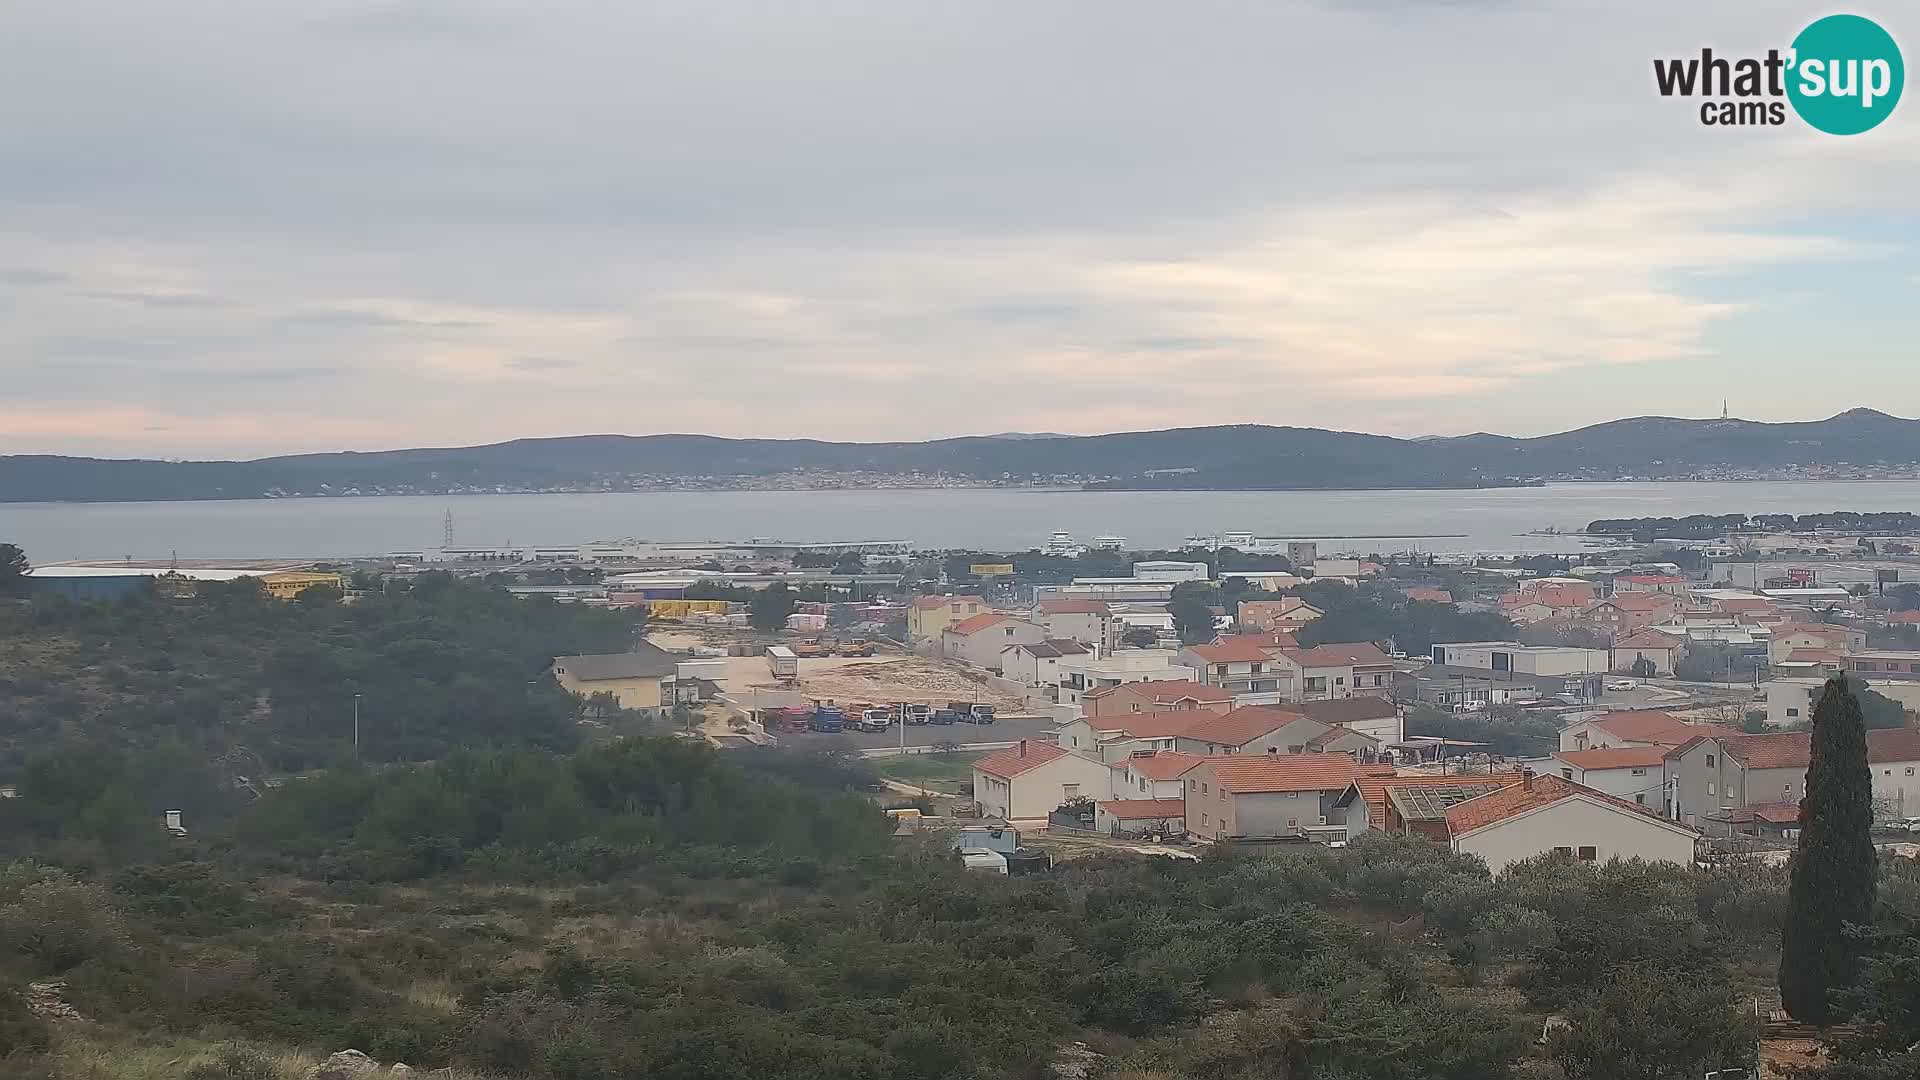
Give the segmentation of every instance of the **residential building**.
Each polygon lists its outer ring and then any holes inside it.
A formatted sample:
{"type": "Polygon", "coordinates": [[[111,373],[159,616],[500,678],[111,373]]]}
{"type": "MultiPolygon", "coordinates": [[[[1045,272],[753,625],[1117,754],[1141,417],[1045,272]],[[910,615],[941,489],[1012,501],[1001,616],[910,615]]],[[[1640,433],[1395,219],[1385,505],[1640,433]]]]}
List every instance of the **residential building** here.
{"type": "Polygon", "coordinates": [[[1272,631],[1282,629],[1289,633],[1322,616],[1322,611],[1298,597],[1289,596],[1276,600],[1240,601],[1236,608],[1236,622],[1244,631],[1272,631]]]}
{"type": "Polygon", "coordinates": [[[1520,781],[1450,806],[1445,812],[1450,845],[1457,853],[1479,855],[1495,875],[1518,861],[1554,851],[1589,863],[1632,859],[1693,865],[1698,834],[1637,805],[1560,777],[1525,774],[1520,781]]]}
{"type": "Polygon", "coordinates": [[[1055,732],[1058,744],[1074,752],[1095,758],[1111,765],[1135,754],[1175,750],[1178,736],[1201,718],[1216,715],[1206,711],[1191,710],[1172,712],[1153,712],[1134,715],[1079,717],[1060,725],[1055,732]]]}
{"type": "Polygon", "coordinates": [[[1174,583],[1191,582],[1203,582],[1210,579],[1208,563],[1165,560],[1149,560],[1132,563],[1131,570],[1134,579],[1141,581],[1174,583]]]}
{"type": "MultiPolygon", "coordinates": [[[[1665,762],[1670,799],[1666,811],[1677,820],[1692,824],[1724,820],[1727,811],[1772,803],[1797,803],[1805,794],[1805,774],[1810,761],[1811,735],[1810,731],[1704,737],[1670,751],[1665,762]]],[[[1920,814],[1920,728],[1868,730],[1866,740],[1876,817],[1891,820],[1920,814]]]]}
{"type": "Polygon", "coordinates": [[[1438,588],[1414,586],[1404,588],[1400,591],[1411,602],[1421,602],[1447,604],[1453,603],[1453,597],[1450,591],[1438,588]]]}
{"type": "Polygon", "coordinates": [[[1860,649],[1845,657],[1844,666],[1846,671],[1875,682],[1920,679],[1920,651],[1860,649]]]}
{"type": "Polygon", "coordinates": [[[1058,686],[1062,673],[1060,662],[1066,658],[1088,655],[1090,650],[1076,641],[1049,639],[1037,643],[1009,645],[1003,649],[996,668],[1003,677],[1030,687],[1058,686]]]}
{"type": "Polygon", "coordinates": [[[1518,772],[1477,775],[1432,776],[1415,774],[1387,776],[1359,775],[1336,802],[1336,807],[1345,811],[1349,840],[1369,829],[1393,835],[1415,835],[1441,843],[1451,842],[1446,826],[1445,810],[1456,803],[1502,788],[1521,779],[1518,772]]]}
{"type": "Polygon", "coordinates": [[[1269,706],[1239,707],[1224,715],[1199,719],[1176,736],[1176,750],[1196,755],[1267,754],[1306,754],[1309,742],[1330,730],[1329,726],[1296,713],[1269,706]]]}
{"type": "Polygon", "coordinates": [[[1674,665],[1685,652],[1685,640],[1648,627],[1629,633],[1617,639],[1609,651],[1611,656],[1610,671],[1648,676],[1671,676],[1674,672],[1674,665]]]}
{"type": "Polygon", "coordinates": [[[1003,650],[1010,646],[1024,644],[1037,644],[1046,639],[1046,631],[1034,623],[1000,614],[988,613],[974,616],[947,627],[941,635],[941,653],[947,658],[997,672],[1003,650]]]}
{"type": "Polygon", "coordinates": [[[940,641],[944,631],[953,624],[991,611],[984,598],[972,595],[953,596],[922,596],[914,598],[907,612],[907,632],[910,640],[917,641],[923,640],[940,641]]]}
{"type": "Polygon", "coordinates": [[[1221,571],[1216,575],[1220,581],[1237,580],[1244,581],[1249,589],[1272,593],[1280,593],[1306,583],[1307,579],[1294,574],[1280,571],[1221,571]]]}
{"type": "Polygon", "coordinates": [[[1043,627],[1049,638],[1077,641],[1101,655],[1111,653],[1117,645],[1119,623],[1114,620],[1109,605],[1101,600],[1065,598],[1038,601],[1031,612],[1031,621],[1043,627]]]}
{"type": "Polygon", "coordinates": [[[1767,723],[1769,727],[1784,728],[1810,721],[1815,700],[1825,685],[1826,679],[1823,675],[1804,677],[1776,677],[1758,687],[1766,696],[1767,723]]]}
{"type": "Polygon", "coordinates": [[[1330,753],[1345,754],[1364,764],[1380,762],[1386,758],[1387,742],[1352,728],[1332,726],[1307,741],[1305,751],[1311,753],[1330,753]]]}
{"type": "Polygon", "coordinates": [[[1201,682],[1227,690],[1243,704],[1276,702],[1294,699],[1296,693],[1293,671],[1286,663],[1276,658],[1277,649],[1262,644],[1243,635],[1222,639],[1214,644],[1187,646],[1178,656],[1179,662],[1197,671],[1201,682]]]}
{"type": "Polygon", "coordinates": [[[1670,748],[1661,746],[1636,746],[1555,752],[1549,767],[1557,770],[1563,778],[1643,806],[1663,808],[1665,786],[1665,760],[1670,748]]]}
{"type": "Polygon", "coordinates": [[[1114,799],[1141,800],[1184,797],[1184,786],[1180,778],[1202,759],[1200,755],[1164,750],[1135,751],[1109,763],[1110,775],[1109,796],[1114,799]]]}
{"type": "Polygon", "coordinates": [[[1346,838],[1346,811],[1336,807],[1339,799],[1356,777],[1377,767],[1360,766],[1341,754],[1303,754],[1299,755],[1251,755],[1203,759],[1185,774],[1186,819],[1189,832],[1211,838],[1278,836],[1302,836],[1334,840],[1346,838]]]}
{"type": "Polygon", "coordinates": [[[622,709],[641,710],[656,714],[668,706],[668,696],[663,688],[675,674],[677,657],[642,639],[627,653],[556,657],[550,667],[556,682],[568,692],[587,698],[602,694],[611,694],[622,709]]]}
{"type": "Polygon", "coordinates": [[[1190,681],[1197,674],[1192,668],[1176,663],[1177,650],[1122,649],[1100,656],[1089,653],[1078,656],[1065,656],[1060,659],[1059,703],[1080,705],[1086,693],[1127,683],[1147,681],[1190,681]]]}
{"type": "MultiPolygon", "coordinates": [[[[1574,678],[1571,688],[1566,677],[1539,677],[1505,672],[1498,675],[1485,670],[1441,665],[1431,665],[1412,671],[1396,671],[1393,692],[1396,700],[1434,705],[1451,710],[1467,710],[1541,699],[1565,692],[1579,692],[1583,676],[1574,678]]],[[[1595,676],[1594,693],[1587,696],[1597,696],[1599,685],[1595,676]]]]}
{"type": "Polygon", "coordinates": [[[1119,800],[1100,801],[1096,805],[1096,829],[1103,834],[1114,836],[1170,836],[1185,833],[1185,801],[1182,797],[1161,799],[1119,800]]]}
{"type": "Polygon", "coordinates": [[[1286,700],[1305,701],[1367,695],[1391,698],[1395,670],[1392,659],[1370,642],[1326,644],[1309,649],[1279,649],[1275,657],[1284,660],[1293,668],[1293,696],[1286,700]]]}
{"type": "Polygon", "coordinates": [[[1611,658],[1608,650],[1553,646],[1524,646],[1520,642],[1494,642],[1435,643],[1432,654],[1436,664],[1502,672],[1508,671],[1534,675],[1600,674],[1610,670],[1611,658]]]}
{"type": "Polygon", "coordinates": [[[1105,762],[1072,753],[1056,744],[1023,740],[973,763],[973,793],[986,815],[1010,821],[1045,818],[1062,803],[1078,797],[1097,798],[1106,793],[1109,777],[1105,762]]]}
{"type": "Polygon", "coordinates": [[[1654,592],[1629,592],[1596,602],[1579,612],[1577,624],[1604,632],[1617,639],[1645,627],[1666,621],[1680,610],[1681,602],[1671,594],[1654,592]]]}
{"type": "Polygon", "coordinates": [[[1195,682],[1154,680],[1130,682],[1085,694],[1080,702],[1086,717],[1107,717],[1200,710],[1223,714],[1234,708],[1233,695],[1224,689],[1195,682]]]}
{"type": "Polygon", "coordinates": [[[1738,735],[1738,731],[1732,728],[1693,723],[1660,710],[1622,710],[1588,715],[1561,729],[1559,750],[1566,751],[1612,748],[1658,746],[1670,748],[1679,746],[1699,736],[1738,735]]]}
{"type": "Polygon", "coordinates": [[[1352,697],[1289,703],[1279,707],[1285,711],[1301,715],[1334,728],[1344,728],[1364,735],[1383,744],[1399,742],[1405,739],[1404,714],[1392,699],[1371,694],[1363,694],[1352,697]]]}
{"type": "Polygon", "coordinates": [[[1772,628],[1772,634],[1768,641],[1769,661],[1776,665],[1788,661],[1795,650],[1820,650],[1841,654],[1867,650],[1867,635],[1864,630],[1836,624],[1782,624],[1772,628]]]}
{"type": "Polygon", "coordinates": [[[1615,595],[1638,592],[1657,592],[1685,598],[1690,584],[1686,578],[1673,574],[1631,574],[1618,576],[1613,579],[1613,590],[1615,595]]]}
{"type": "Polygon", "coordinates": [[[1361,561],[1353,558],[1323,558],[1316,558],[1311,564],[1315,580],[1332,579],[1354,579],[1362,574],[1361,561]]]}

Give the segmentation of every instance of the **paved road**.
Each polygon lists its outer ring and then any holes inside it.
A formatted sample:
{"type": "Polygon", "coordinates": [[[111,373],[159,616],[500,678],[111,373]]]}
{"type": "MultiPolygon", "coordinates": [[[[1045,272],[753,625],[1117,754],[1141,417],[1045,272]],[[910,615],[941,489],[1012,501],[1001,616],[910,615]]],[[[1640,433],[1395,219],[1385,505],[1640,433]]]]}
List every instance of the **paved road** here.
{"type": "MultiPolygon", "coordinates": [[[[980,743],[1008,744],[1023,739],[1051,738],[1054,729],[1051,720],[1045,717],[1003,717],[988,725],[965,724],[909,726],[905,729],[905,743],[910,747],[930,747],[946,741],[964,745],[980,743]]],[[[845,732],[835,735],[812,733],[780,734],[783,745],[801,747],[826,744],[830,741],[864,751],[898,747],[902,742],[897,725],[884,734],[855,732],[845,732]]]]}

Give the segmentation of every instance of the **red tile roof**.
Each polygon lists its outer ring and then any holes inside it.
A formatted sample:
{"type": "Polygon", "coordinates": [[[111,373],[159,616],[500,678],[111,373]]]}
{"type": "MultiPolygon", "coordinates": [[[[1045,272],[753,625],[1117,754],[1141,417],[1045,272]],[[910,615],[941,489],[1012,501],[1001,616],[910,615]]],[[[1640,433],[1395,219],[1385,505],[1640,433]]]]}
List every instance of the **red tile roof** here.
{"type": "Polygon", "coordinates": [[[983,613],[960,621],[947,627],[945,632],[966,636],[995,625],[1007,619],[1005,615],[990,613],[983,613]]]}
{"type": "Polygon", "coordinates": [[[1264,646],[1237,636],[1222,639],[1214,644],[1189,646],[1187,650],[1207,663],[1265,662],[1271,659],[1268,650],[1274,646],[1264,646]]]}
{"type": "Polygon", "coordinates": [[[1191,727],[1202,720],[1217,715],[1210,711],[1195,709],[1119,714],[1086,718],[1094,731],[1117,731],[1134,738],[1167,738],[1184,735],[1191,727]]]}
{"type": "Polygon", "coordinates": [[[1641,629],[1614,643],[1613,649],[1669,649],[1678,647],[1680,639],[1652,629],[1641,629]]]}
{"type": "Polygon", "coordinates": [[[1181,798],[1159,799],[1102,801],[1097,804],[1100,810],[1119,820],[1185,819],[1185,800],[1181,798]]]}
{"type": "Polygon", "coordinates": [[[1386,823],[1385,811],[1389,800],[1388,790],[1392,788],[1419,789],[1426,788],[1440,790],[1480,787],[1490,791],[1520,780],[1520,774],[1516,772],[1469,776],[1392,775],[1357,775],[1352,783],[1368,809],[1369,819],[1375,828],[1384,828],[1386,823]]]}
{"type": "Polygon", "coordinates": [[[1584,796],[1672,828],[1689,832],[1694,831],[1662,818],[1648,808],[1553,775],[1538,775],[1454,805],[1446,811],[1448,830],[1456,837],[1575,796],[1584,796]]]}
{"type": "Polygon", "coordinates": [[[1224,746],[1242,746],[1276,730],[1305,719],[1298,714],[1264,706],[1248,706],[1235,709],[1223,715],[1210,716],[1188,729],[1182,737],[1224,746]]]}
{"type": "Polygon", "coordinates": [[[1643,768],[1661,766],[1669,749],[1660,745],[1642,747],[1606,748],[1578,751],[1559,751],[1553,757],[1583,770],[1602,770],[1624,768],[1643,768]]]}
{"type": "Polygon", "coordinates": [[[1107,615],[1111,612],[1106,602],[1094,600],[1064,599],[1042,600],[1037,606],[1041,614],[1088,614],[1107,615]]]}
{"type": "Polygon", "coordinates": [[[1810,760],[1811,732],[1784,732],[1780,733],[1744,734],[1720,738],[1719,742],[1726,754],[1735,758],[1751,769],[1806,768],[1810,760]]]}
{"type": "Polygon", "coordinates": [[[1785,659],[1786,663],[1810,663],[1839,664],[1845,659],[1842,653],[1830,649],[1808,648],[1792,648],[1785,659]]]}
{"type": "Polygon", "coordinates": [[[1714,725],[1692,724],[1659,710],[1634,710],[1608,713],[1581,722],[1590,722],[1623,740],[1672,747],[1676,747],[1696,737],[1734,735],[1740,734],[1736,729],[1714,725]]]}
{"type": "Polygon", "coordinates": [[[1304,716],[1322,723],[1335,726],[1351,724],[1359,721],[1385,719],[1398,715],[1398,707],[1391,699],[1368,695],[1358,695],[1353,697],[1281,704],[1270,707],[1304,716]]]}
{"type": "Polygon", "coordinates": [[[1084,696],[1091,698],[1104,695],[1126,688],[1156,703],[1171,702],[1189,698],[1199,701],[1213,702],[1231,700],[1233,693],[1222,688],[1185,680],[1146,680],[1100,689],[1084,696]]]}
{"type": "Polygon", "coordinates": [[[938,596],[924,596],[916,597],[913,601],[913,606],[923,610],[934,609],[944,607],[954,602],[968,602],[985,605],[985,601],[981,597],[969,595],[950,596],[940,595],[938,596]]]}
{"type": "Polygon", "coordinates": [[[1403,594],[1411,601],[1421,602],[1452,603],[1453,599],[1449,590],[1427,587],[1409,587],[1402,590],[1403,594]]]}
{"type": "Polygon", "coordinates": [[[1216,646],[1232,644],[1249,643],[1266,650],[1297,648],[1298,644],[1292,634],[1284,632],[1271,631],[1218,636],[1210,644],[1216,646]]]}
{"type": "Polygon", "coordinates": [[[1237,755],[1206,759],[1199,767],[1211,770],[1221,788],[1234,793],[1270,793],[1321,790],[1344,790],[1362,771],[1346,754],[1304,753],[1292,755],[1237,755]]]}
{"type": "Polygon", "coordinates": [[[1677,584],[1684,583],[1686,579],[1675,575],[1657,574],[1641,574],[1617,577],[1615,581],[1626,581],[1641,584],[1677,584]]]}
{"type": "Polygon", "coordinates": [[[1866,733],[1869,761],[1874,763],[1893,762],[1920,762],[1920,728],[1905,727],[1901,728],[1871,730],[1866,733]]]}
{"type": "Polygon", "coordinates": [[[1800,817],[1799,803],[1789,802],[1768,802],[1748,805],[1745,809],[1752,817],[1775,824],[1790,825],[1797,824],[1800,817]]]}
{"type": "Polygon", "coordinates": [[[1112,763],[1115,768],[1126,768],[1150,780],[1171,780],[1177,778],[1206,758],[1201,755],[1183,752],[1165,750],[1137,753],[1126,759],[1112,763]]]}
{"type": "Polygon", "coordinates": [[[1602,603],[1610,603],[1622,610],[1643,612],[1677,606],[1677,600],[1668,593],[1650,593],[1628,592],[1616,594],[1602,603]]]}
{"type": "Polygon", "coordinates": [[[1000,750],[975,762],[973,767],[982,772],[1005,779],[1011,779],[1067,755],[1070,752],[1056,744],[1021,740],[1015,746],[1000,750]]]}
{"type": "Polygon", "coordinates": [[[1353,728],[1334,726],[1309,739],[1305,746],[1309,749],[1318,751],[1344,738],[1359,738],[1377,747],[1381,743],[1379,739],[1353,728]]]}
{"type": "Polygon", "coordinates": [[[1892,611],[1887,614],[1887,623],[1892,625],[1911,624],[1920,624],[1920,610],[1909,610],[1905,611],[1892,611]]]}
{"type": "Polygon", "coordinates": [[[1325,644],[1309,649],[1282,650],[1287,657],[1303,667],[1324,667],[1390,665],[1391,659],[1371,642],[1335,643],[1325,644]]]}

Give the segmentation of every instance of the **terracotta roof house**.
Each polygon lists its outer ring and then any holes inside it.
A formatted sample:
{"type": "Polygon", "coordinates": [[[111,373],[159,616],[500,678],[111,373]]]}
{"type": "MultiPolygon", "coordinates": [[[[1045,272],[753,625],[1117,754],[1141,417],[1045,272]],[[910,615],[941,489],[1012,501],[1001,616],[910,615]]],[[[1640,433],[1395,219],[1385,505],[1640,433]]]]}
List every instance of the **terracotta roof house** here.
{"type": "Polygon", "coordinates": [[[1394,835],[1414,834],[1439,842],[1449,842],[1445,811],[1455,804],[1521,780],[1519,772],[1482,775],[1436,776],[1422,775],[1358,776],[1335,805],[1346,809],[1349,839],[1368,828],[1394,835]]]}
{"type": "Polygon", "coordinates": [[[1330,726],[1348,728],[1365,734],[1384,743],[1400,742],[1405,737],[1403,712],[1392,699],[1373,695],[1286,703],[1275,707],[1304,716],[1330,726]]]}
{"type": "Polygon", "coordinates": [[[1448,807],[1444,813],[1450,844],[1457,853],[1479,855],[1496,875],[1517,861],[1552,852],[1589,862],[1632,859],[1692,865],[1698,832],[1661,817],[1646,808],[1560,777],[1524,775],[1519,781],[1448,807]]]}
{"type": "Polygon", "coordinates": [[[1163,750],[1159,751],[1140,751],[1110,762],[1110,791],[1113,797],[1123,799],[1181,798],[1185,792],[1179,778],[1202,759],[1199,755],[1163,750]]]}
{"type": "Polygon", "coordinates": [[[1628,710],[1610,712],[1584,718],[1563,729],[1560,738],[1560,750],[1579,750],[1626,746],[1657,746],[1676,747],[1700,735],[1739,735],[1735,729],[1710,725],[1692,724],[1661,710],[1628,710]]]}
{"type": "Polygon", "coordinates": [[[1664,808],[1665,759],[1670,749],[1660,746],[1631,746],[1557,752],[1553,755],[1554,767],[1563,778],[1643,806],[1658,810],[1664,808]]]}
{"type": "MultiPolygon", "coordinates": [[[[1679,820],[1697,823],[1722,820],[1728,810],[1770,803],[1797,803],[1805,794],[1805,776],[1810,760],[1811,732],[1770,732],[1698,738],[1667,752],[1665,769],[1674,804],[1667,811],[1679,820]]],[[[1867,755],[1877,816],[1885,819],[1920,815],[1920,728],[1871,729],[1866,733],[1867,755]]]]}
{"type": "Polygon", "coordinates": [[[1437,588],[1416,586],[1405,588],[1401,590],[1409,601],[1449,604],[1453,602],[1452,594],[1447,590],[1437,588]]]}
{"type": "Polygon", "coordinates": [[[1628,633],[1615,641],[1610,652],[1610,669],[1616,672],[1649,674],[1653,676],[1671,676],[1674,671],[1674,666],[1685,652],[1685,638],[1650,629],[1640,629],[1628,633]],[[1651,665],[1651,671],[1647,672],[1647,665],[1651,665]]]}
{"type": "Polygon", "coordinates": [[[1293,755],[1241,755],[1205,758],[1185,774],[1188,830],[1192,833],[1215,839],[1238,837],[1310,836],[1338,839],[1346,835],[1345,814],[1335,803],[1357,776],[1390,770],[1357,764],[1345,754],[1309,754],[1293,755]]]}
{"type": "Polygon", "coordinates": [[[1223,716],[1205,718],[1177,736],[1175,748],[1189,753],[1204,755],[1283,753],[1303,753],[1312,738],[1328,730],[1327,726],[1296,713],[1269,706],[1248,706],[1235,709],[1223,716]]]}
{"type": "Polygon", "coordinates": [[[1061,804],[1076,797],[1097,798],[1108,794],[1109,770],[1103,762],[1074,753],[1054,744],[1024,739],[973,763],[974,796],[986,814],[1010,821],[1017,819],[1044,819],[1061,804]]]}
{"type": "Polygon", "coordinates": [[[941,634],[942,654],[951,659],[993,671],[998,671],[1003,651],[1010,646],[1037,644],[1049,638],[1047,630],[1033,622],[998,613],[983,613],[962,620],[947,627],[941,634]]]}

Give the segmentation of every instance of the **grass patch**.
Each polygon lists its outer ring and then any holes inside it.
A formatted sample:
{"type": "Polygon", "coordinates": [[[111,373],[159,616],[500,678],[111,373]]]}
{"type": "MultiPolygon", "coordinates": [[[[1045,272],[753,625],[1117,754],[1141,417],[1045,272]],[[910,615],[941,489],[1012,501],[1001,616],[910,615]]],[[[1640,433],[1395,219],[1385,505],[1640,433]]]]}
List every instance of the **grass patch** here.
{"type": "Polygon", "coordinates": [[[906,755],[869,759],[875,770],[888,779],[954,794],[964,793],[972,781],[972,764],[986,755],[978,752],[959,752],[951,754],[928,754],[906,755]]]}

